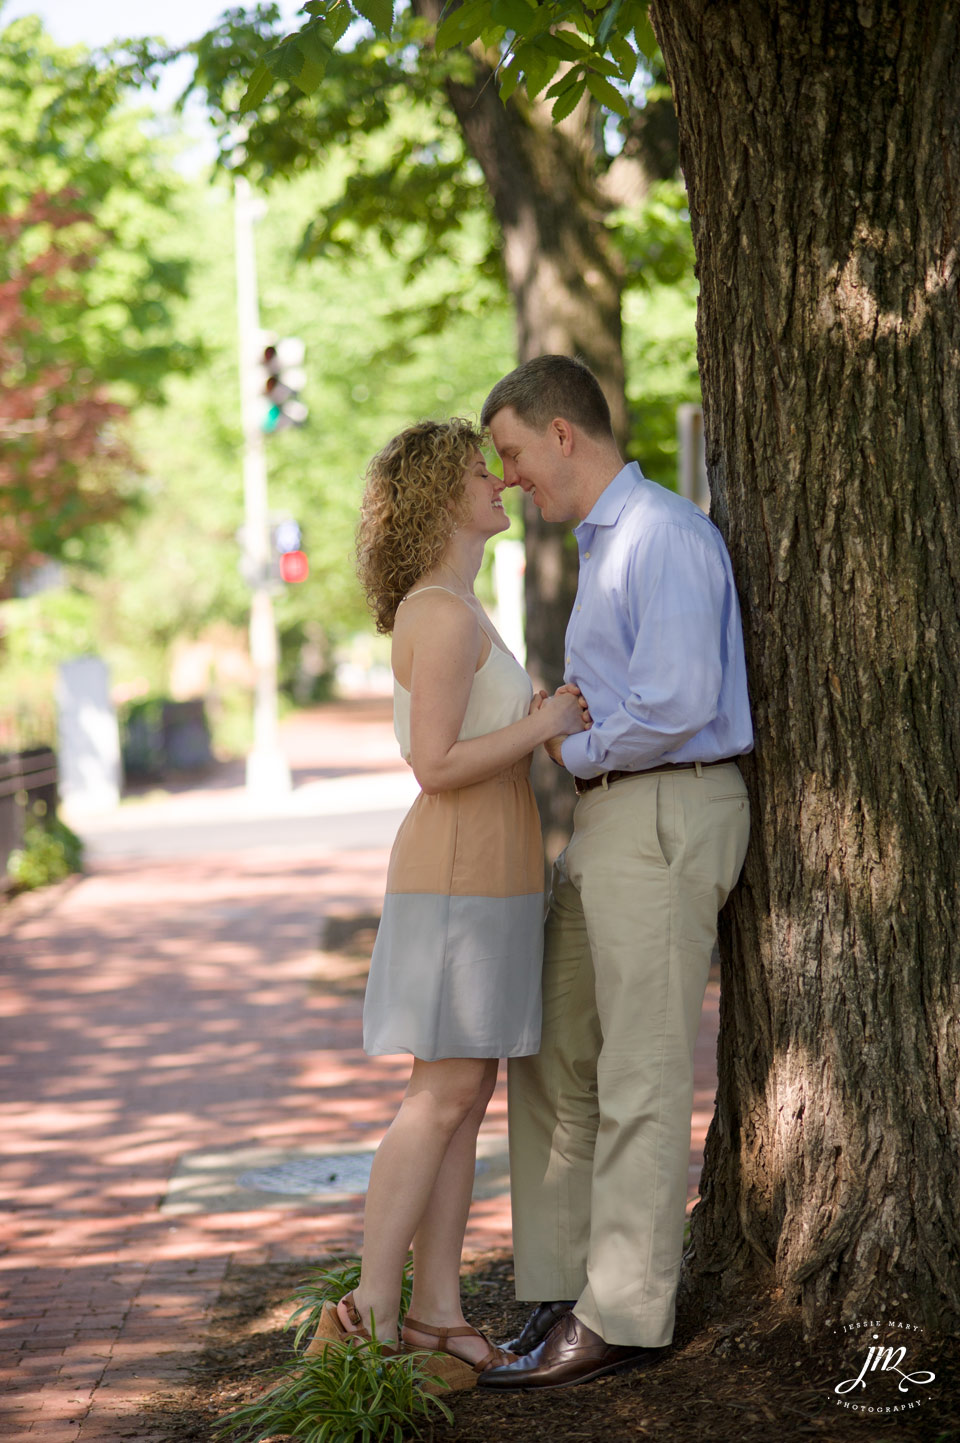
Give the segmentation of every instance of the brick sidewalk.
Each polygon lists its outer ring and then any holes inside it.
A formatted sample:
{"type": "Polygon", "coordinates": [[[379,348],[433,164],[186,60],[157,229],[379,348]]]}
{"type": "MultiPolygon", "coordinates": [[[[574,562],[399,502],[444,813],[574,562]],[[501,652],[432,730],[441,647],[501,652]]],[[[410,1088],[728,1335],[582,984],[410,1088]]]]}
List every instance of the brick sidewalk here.
{"type": "MultiPolygon", "coordinates": [[[[361,994],[354,988],[318,984],[318,944],[325,918],[376,912],[381,899],[389,845],[339,854],[302,842],[295,845],[165,860],[135,858],[97,863],[88,875],[12,902],[0,915],[4,938],[3,1008],[7,1032],[2,1056],[5,1210],[0,1275],[3,1310],[3,1443],[103,1443],[124,1437],[154,1443],[134,1421],[142,1398],[188,1372],[230,1260],[309,1259],[359,1242],[362,1199],[248,1211],[172,1214],[160,1208],[177,1160],[208,1149],[375,1146],[394,1112],[409,1068],[402,1059],[367,1059],[360,1050],[361,994]]],[[[394,771],[396,754],[386,705],[323,708],[286,726],[285,742],[297,780],[394,771]]],[[[717,995],[712,983],[700,1035],[691,1183],[695,1190],[702,1140],[712,1111],[717,995]]],[[[473,1248],[509,1245],[509,1201],[502,1195],[474,1204],[468,1241],[473,1248]]],[[[489,1133],[506,1132],[502,1082],[484,1126],[489,1133]]],[[[230,785],[209,788],[212,810],[230,785]]]]}

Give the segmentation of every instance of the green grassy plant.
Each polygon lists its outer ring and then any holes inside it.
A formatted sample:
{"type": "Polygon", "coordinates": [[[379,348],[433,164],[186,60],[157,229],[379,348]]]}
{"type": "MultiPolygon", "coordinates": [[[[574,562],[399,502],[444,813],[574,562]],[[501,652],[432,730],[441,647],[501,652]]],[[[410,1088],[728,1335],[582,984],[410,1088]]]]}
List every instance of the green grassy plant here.
{"type": "MultiPolygon", "coordinates": [[[[334,1266],[317,1268],[294,1290],[293,1297],[300,1303],[287,1322],[287,1327],[297,1326],[294,1342],[295,1349],[299,1351],[303,1343],[317,1331],[324,1300],[337,1301],[346,1294],[355,1290],[360,1281],[361,1259],[355,1255],[343,1259],[334,1266]]],[[[406,1314],[412,1293],[412,1254],[408,1254],[402,1280],[400,1314],[406,1314]]]]}
{"type": "Polygon", "coordinates": [[[273,1387],[260,1398],[239,1408],[214,1426],[214,1438],[246,1443],[282,1437],[313,1443],[403,1443],[403,1439],[422,1438],[438,1414],[452,1422],[451,1410],[440,1398],[423,1390],[422,1383],[431,1378],[428,1354],[385,1355],[381,1344],[375,1341],[362,1345],[332,1343],[322,1354],[299,1359],[283,1368],[273,1387]]]}
{"type": "MultiPolygon", "coordinates": [[[[359,1285],[360,1258],[348,1257],[332,1267],[317,1268],[293,1293],[298,1303],[286,1326],[296,1328],[294,1347],[297,1356],[272,1374],[274,1384],[263,1396],[231,1413],[215,1425],[214,1438],[250,1443],[281,1436],[310,1443],[401,1443],[405,1439],[422,1437],[439,1413],[449,1421],[453,1418],[447,1405],[433,1394],[422,1391],[424,1381],[434,1382],[428,1351],[390,1356],[375,1336],[370,1344],[332,1343],[320,1355],[300,1356],[302,1346],[317,1331],[324,1300],[336,1300],[359,1285]]],[[[408,1309],[412,1288],[412,1256],[407,1257],[402,1284],[401,1313],[408,1309]]]]}

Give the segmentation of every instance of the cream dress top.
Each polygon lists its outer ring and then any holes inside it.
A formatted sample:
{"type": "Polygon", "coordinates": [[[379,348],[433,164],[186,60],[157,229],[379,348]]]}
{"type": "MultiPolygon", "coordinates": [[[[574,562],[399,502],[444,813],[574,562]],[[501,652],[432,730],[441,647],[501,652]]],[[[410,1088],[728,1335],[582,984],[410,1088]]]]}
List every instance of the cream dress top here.
{"type": "MultiPolygon", "coordinates": [[[[491,645],[490,655],[475,673],[467,707],[457,740],[470,740],[512,724],[527,715],[533,696],[533,688],[527,673],[512,654],[504,650],[483,627],[491,645]]],[[[410,730],[410,693],[394,678],[394,730],[403,756],[409,765],[411,753],[410,730]]],[[[413,596],[435,588],[456,596],[459,594],[444,587],[422,587],[413,596]]]]}

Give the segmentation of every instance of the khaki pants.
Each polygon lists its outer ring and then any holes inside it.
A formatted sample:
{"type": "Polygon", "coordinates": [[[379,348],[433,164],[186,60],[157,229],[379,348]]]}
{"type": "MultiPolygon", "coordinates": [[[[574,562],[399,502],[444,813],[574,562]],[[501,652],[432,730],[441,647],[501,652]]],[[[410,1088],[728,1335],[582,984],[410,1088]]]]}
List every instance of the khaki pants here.
{"type": "Polygon", "coordinates": [[[543,1035],[540,1054],[509,1061],[510,1154],[517,1297],[536,1301],[577,1298],[576,1315],[610,1344],[656,1347],[672,1340],[684,1225],[693,1087],[693,1052],[716,932],[716,916],[740,873],[750,828],[747,794],[739,769],[732,764],[638,776],[590,790],[577,803],[572,840],[555,865],[545,931],[543,1035]]]}

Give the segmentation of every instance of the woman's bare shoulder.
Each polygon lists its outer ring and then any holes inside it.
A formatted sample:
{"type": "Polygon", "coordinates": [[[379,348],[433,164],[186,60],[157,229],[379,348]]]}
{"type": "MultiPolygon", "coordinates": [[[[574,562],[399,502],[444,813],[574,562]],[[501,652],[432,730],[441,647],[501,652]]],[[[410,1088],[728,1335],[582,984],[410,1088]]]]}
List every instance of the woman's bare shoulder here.
{"type": "Polygon", "coordinates": [[[468,632],[479,626],[479,620],[474,609],[466,599],[451,591],[438,587],[426,587],[409,592],[397,608],[394,631],[395,637],[401,629],[408,632],[424,628],[432,628],[439,622],[444,628],[451,627],[468,632]]]}
{"type": "Polygon", "coordinates": [[[414,652],[438,653],[459,657],[482,644],[480,621],[472,607],[454,592],[424,589],[413,593],[398,607],[393,631],[392,660],[393,672],[402,686],[409,688],[414,652]]]}

